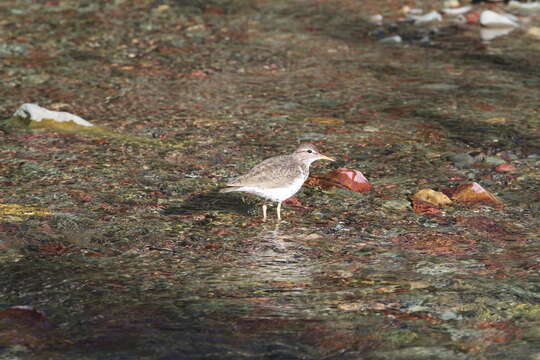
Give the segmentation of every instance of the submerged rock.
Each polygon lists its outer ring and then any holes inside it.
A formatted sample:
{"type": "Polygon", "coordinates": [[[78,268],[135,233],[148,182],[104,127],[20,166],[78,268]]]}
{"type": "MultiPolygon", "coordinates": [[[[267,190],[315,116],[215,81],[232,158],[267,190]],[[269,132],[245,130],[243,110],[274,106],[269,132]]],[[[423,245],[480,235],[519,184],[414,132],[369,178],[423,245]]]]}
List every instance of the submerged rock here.
{"type": "Polygon", "coordinates": [[[402,40],[401,36],[397,35],[392,36],[386,37],[380,40],[379,39],[379,43],[401,43],[402,41],[402,40]]]}
{"type": "Polygon", "coordinates": [[[495,171],[501,173],[513,173],[517,171],[517,169],[512,165],[508,163],[502,163],[495,167],[495,171]]]}
{"type": "Polygon", "coordinates": [[[526,11],[532,12],[536,11],[540,11],[540,2],[535,2],[523,3],[518,1],[512,0],[508,3],[508,8],[511,9],[521,10],[526,11]]]}
{"type": "Polygon", "coordinates": [[[369,22],[375,25],[377,25],[379,26],[383,24],[383,16],[380,14],[376,14],[369,17],[369,22]]]}
{"type": "Polygon", "coordinates": [[[42,107],[36,104],[26,103],[18,108],[12,116],[15,117],[26,119],[26,120],[40,122],[44,120],[50,120],[58,122],[72,122],[75,124],[88,127],[94,125],[89,122],[78,116],[67,112],[62,112],[52,111],[42,107]]]}
{"type": "Polygon", "coordinates": [[[504,203],[500,200],[494,195],[485,189],[479,184],[475,182],[471,183],[458,186],[454,191],[453,189],[451,198],[456,201],[461,203],[470,204],[483,204],[498,207],[504,206],[504,203]]]}
{"type": "Polygon", "coordinates": [[[393,210],[402,211],[406,210],[410,208],[410,202],[406,200],[397,199],[395,200],[391,200],[385,201],[382,205],[382,207],[393,210]]]}
{"type": "Polygon", "coordinates": [[[505,159],[504,161],[502,158],[494,156],[487,156],[486,158],[485,156],[484,162],[489,165],[496,166],[505,163],[505,159]]]}
{"type": "Polygon", "coordinates": [[[411,197],[414,200],[426,202],[434,205],[437,207],[443,207],[451,204],[453,202],[444,193],[440,192],[430,189],[421,189],[411,197]]]}
{"type": "Polygon", "coordinates": [[[324,189],[330,189],[338,187],[347,189],[355,192],[364,193],[372,190],[372,186],[360,171],[344,168],[340,168],[325,174],[312,175],[305,184],[313,186],[319,186],[324,189]]]}
{"type": "Polygon", "coordinates": [[[458,168],[468,168],[472,166],[476,161],[477,160],[467,153],[461,153],[457,154],[449,155],[449,159],[453,162],[455,167],[458,168]]]}

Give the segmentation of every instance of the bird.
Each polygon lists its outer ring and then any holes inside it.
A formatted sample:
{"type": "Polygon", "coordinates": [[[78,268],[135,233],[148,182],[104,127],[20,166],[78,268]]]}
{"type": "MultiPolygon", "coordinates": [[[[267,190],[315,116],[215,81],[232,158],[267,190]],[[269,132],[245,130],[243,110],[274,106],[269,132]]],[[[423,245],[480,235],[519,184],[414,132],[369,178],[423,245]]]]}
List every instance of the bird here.
{"type": "MultiPolygon", "coordinates": [[[[281,222],[281,205],[283,201],[289,198],[298,192],[309,175],[309,170],[310,166],[314,161],[321,160],[335,161],[334,159],[320,153],[314,145],[306,143],[301,145],[291,154],[272,157],[265,160],[254,167],[248,172],[230,181],[226,185],[227,187],[220,190],[220,192],[241,192],[250,193],[264,198],[273,202],[277,202],[277,219],[281,222]]],[[[267,203],[262,206],[263,214],[263,222],[267,221],[267,203]]]]}

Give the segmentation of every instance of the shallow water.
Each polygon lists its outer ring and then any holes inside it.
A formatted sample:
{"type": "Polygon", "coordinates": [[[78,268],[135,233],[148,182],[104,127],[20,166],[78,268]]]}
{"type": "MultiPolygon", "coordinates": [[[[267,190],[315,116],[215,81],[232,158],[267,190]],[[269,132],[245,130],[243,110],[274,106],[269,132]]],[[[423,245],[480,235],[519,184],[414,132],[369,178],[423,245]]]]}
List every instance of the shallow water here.
{"type": "MultiPolygon", "coordinates": [[[[101,127],[93,132],[79,132],[79,128],[42,126],[24,129],[0,125],[0,359],[19,359],[540,359],[539,190],[538,39],[528,35],[525,27],[488,43],[481,42],[477,24],[455,26],[449,19],[427,28],[400,21],[402,4],[394,1],[336,2],[295,1],[138,2],[52,2],[45,4],[21,1],[0,5],[0,46],[3,58],[0,114],[7,119],[22,102],[36,102],[51,109],[71,111],[101,127]],[[320,174],[339,167],[362,171],[375,188],[367,194],[305,186],[293,204],[283,206],[284,223],[276,224],[272,207],[268,224],[260,222],[260,202],[248,196],[216,192],[225,182],[267,157],[292,151],[300,141],[310,141],[338,160],[335,164],[314,164],[311,172],[320,174]],[[435,213],[415,213],[409,197],[423,187],[442,191],[475,181],[503,200],[505,207],[477,206],[456,203],[435,213]],[[377,43],[387,33],[399,33],[405,40],[397,46],[377,43]],[[383,13],[386,22],[382,29],[366,22],[366,14],[383,13]],[[499,161],[511,163],[517,171],[505,174],[494,170],[499,161]]],[[[527,15],[528,27],[539,26],[538,15],[527,15]]]]}

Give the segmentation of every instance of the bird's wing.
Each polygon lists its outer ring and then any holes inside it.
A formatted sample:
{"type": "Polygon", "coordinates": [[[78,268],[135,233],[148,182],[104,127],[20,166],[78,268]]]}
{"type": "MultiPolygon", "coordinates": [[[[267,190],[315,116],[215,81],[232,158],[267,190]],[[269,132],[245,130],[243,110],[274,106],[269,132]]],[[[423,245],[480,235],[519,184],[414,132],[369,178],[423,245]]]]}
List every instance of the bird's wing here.
{"type": "Polygon", "coordinates": [[[247,173],[238,177],[227,184],[229,186],[241,187],[244,186],[263,186],[268,188],[281,187],[286,179],[300,176],[305,174],[301,164],[291,163],[290,162],[289,156],[285,155],[268,159],[255,166],[247,173]]]}

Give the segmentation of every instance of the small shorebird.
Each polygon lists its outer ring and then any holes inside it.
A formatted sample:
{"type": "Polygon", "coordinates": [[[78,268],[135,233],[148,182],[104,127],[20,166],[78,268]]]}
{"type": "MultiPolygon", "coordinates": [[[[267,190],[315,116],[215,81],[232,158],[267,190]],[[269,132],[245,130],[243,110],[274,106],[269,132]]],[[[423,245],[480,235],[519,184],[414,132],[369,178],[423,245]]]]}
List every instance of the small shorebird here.
{"type": "MultiPolygon", "coordinates": [[[[309,175],[309,168],[312,162],[319,160],[324,160],[335,161],[334,159],[319,153],[315,146],[308,144],[302,144],[292,154],[273,157],[265,160],[253,168],[246,174],[240,176],[226,184],[228,187],[220,190],[220,192],[234,192],[236,191],[250,193],[278,203],[277,208],[277,218],[281,221],[281,203],[298,192],[309,175]]],[[[266,221],[267,215],[267,206],[265,203],[262,208],[263,210],[263,221],[266,221]]]]}

